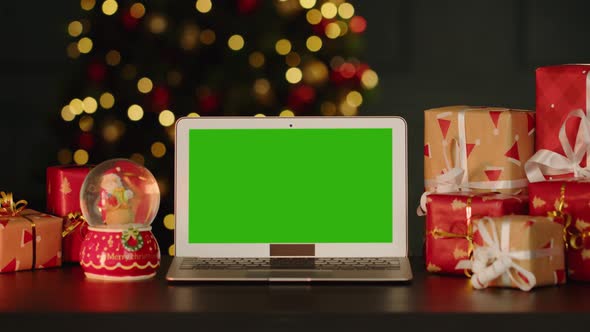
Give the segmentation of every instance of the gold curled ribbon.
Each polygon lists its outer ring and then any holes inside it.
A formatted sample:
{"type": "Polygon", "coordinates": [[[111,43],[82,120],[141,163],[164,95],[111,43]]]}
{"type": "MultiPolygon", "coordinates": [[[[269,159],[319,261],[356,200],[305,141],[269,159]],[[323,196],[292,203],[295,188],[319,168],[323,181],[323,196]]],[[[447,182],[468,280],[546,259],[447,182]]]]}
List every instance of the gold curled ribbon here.
{"type": "Polygon", "coordinates": [[[20,200],[14,203],[13,194],[10,192],[7,193],[3,191],[0,191],[0,216],[15,216],[25,209],[28,203],[26,200],[20,200]]]}
{"type": "Polygon", "coordinates": [[[68,214],[66,218],[66,222],[69,222],[62,232],[62,238],[65,237],[71,233],[77,228],[82,225],[86,221],[82,214],[79,212],[73,212],[68,214]]]}
{"type": "Polygon", "coordinates": [[[566,183],[562,183],[560,190],[560,194],[559,201],[557,205],[556,210],[548,212],[548,217],[562,219],[564,226],[563,237],[566,249],[571,248],[575,250],[579,250],[583,248],[586,238],[590,236],[590,231],[583,232],[577,229],[572,223],[572,219],[571,215],[567,214],[563,210],[565,206],[565,195],[566,183]]]}
{"type": "MultiPolygon", "coordinates": [[[[462,238],[468,240],[468,247],[467,256],[469,260],[473,253],[474,248],[473,237],[473,228],[471,220],[472,218],[472,209],[471,205],[473,196],[468,196],[466,203],[466,208],[465,212],[466,216],[467,231],[466,234],[454,233],[441,230],[437,228],[431,231],[431,235],[436,239],[451,238],[462,238]]],[[[465,268],[464,273],[469,277],[471,276],[470,272],[465,268]]]]}

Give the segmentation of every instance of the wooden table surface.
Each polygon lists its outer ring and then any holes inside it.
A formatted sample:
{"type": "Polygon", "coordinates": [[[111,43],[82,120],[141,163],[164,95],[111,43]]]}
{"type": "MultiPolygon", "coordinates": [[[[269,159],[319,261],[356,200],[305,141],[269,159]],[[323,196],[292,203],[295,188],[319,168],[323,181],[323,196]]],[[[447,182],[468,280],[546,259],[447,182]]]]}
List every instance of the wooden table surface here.
{"type": "Polygon", "coordinates": [[[473,323],[481,327],[476,330],[496,330],[509,322],[538,330],[559,330],[565,318],[569,325],[575,322],[590,323],[590,283],[571,283],[558,287],[537,288],[530,292],[507,289],[472,290],[466,278],[437,276],[425,273],[421,258],[412,258],[414,278],[410,283],[384,284],[327,284],[207,283],[168,283],[164,277],[172,258],[165,256],[156,278],[139,282],[110,282],[86,280],[80,267],[74,265],[53,269],[0,274],[0,324],[10,324],[17,328],[26,327],[36,328],[63,320],[85,326],[85,330],[113,330],[112,324],[124,330],[141,327],[141,330],[162,330],[181,322],[209,328],[227,327],[229,331],[249,327],[256,331],[297,329],[322,330],[334,328],[340,330],[362,330],[375,326],[388,327],[395,326],[429,330],[437,326],[447,326],[454,331],[464,329],[473,331],[473,323]]]}

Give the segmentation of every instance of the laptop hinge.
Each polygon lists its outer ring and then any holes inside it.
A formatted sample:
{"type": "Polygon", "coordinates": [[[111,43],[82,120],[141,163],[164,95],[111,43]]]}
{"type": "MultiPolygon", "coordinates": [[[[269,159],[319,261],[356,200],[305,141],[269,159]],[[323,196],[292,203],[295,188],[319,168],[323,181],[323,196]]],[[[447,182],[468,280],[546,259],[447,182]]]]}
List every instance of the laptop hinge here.
{"type": "Polygon", "coordinates": [[[270,244],[270,256],[315,256],[315,244],[270,244]]]}

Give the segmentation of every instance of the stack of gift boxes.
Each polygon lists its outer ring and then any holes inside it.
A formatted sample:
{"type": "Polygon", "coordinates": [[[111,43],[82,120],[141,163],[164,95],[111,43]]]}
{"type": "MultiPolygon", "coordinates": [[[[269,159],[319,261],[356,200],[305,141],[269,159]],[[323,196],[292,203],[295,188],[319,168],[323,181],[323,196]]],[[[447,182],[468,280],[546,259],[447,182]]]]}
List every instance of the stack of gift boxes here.
{"type": "Polygon", "coordinates": [[[590,113],[590,65],[561,65],[539,68],[536,72],[536,112],[501,108],[458,106],[425,110],[424,163],[425,191],[420,201],[419,214],[426,214],[425,255],[426,269],[433,273],[463,275],[469,277],[474,288],[485,288],[489,286],[510,287],[528,290],[534,287],[561,284],[569,280],[590,281],[590,209],[590,113]]]}
{"type": "Polygon", "coordinates": [[[83,240],[88,225],[80,213],[80,190],[86,176],[90,170],[90,166],[55,166],[47,168],[47,205],[46,210],[49,214],[38,212],[27,207],[27,202],[13,197],[12,193],[0,192],[0,272],[8,272],[33,269],[39,269],[62,266],[62,262],[79,262],[80,246],[83,240]]]}

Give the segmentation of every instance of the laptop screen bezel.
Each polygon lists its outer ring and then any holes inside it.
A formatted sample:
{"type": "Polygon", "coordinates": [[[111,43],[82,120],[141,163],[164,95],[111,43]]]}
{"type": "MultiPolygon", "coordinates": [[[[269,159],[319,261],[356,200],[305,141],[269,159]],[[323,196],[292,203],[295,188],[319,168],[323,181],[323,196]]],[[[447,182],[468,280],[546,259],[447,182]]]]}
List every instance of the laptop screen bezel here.
{"type": "Polygon", "coordinates": [[[392,128],[392,162],[395,166],[392,170],[392,213],[393,237],[391,243],[315,243],[315,257],[406,257],[408,251],[407,240],[407,126],[402,117],[358,117],[198,117],[194,118],[186,117],[180,118],[176,123],[175,158],[175,256],[184,257],[270,257],[270,243],[250,244],[233,243],[213,244],[201,244],[189,243],[188,237],[189,217],[188,189],[189,161],[188,155],[189,147],[189,131],[195,129],[262,129],[325,128],[392,128]]]}

